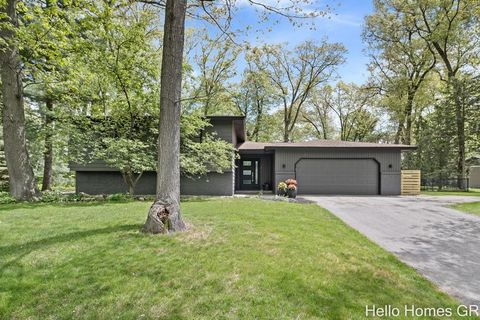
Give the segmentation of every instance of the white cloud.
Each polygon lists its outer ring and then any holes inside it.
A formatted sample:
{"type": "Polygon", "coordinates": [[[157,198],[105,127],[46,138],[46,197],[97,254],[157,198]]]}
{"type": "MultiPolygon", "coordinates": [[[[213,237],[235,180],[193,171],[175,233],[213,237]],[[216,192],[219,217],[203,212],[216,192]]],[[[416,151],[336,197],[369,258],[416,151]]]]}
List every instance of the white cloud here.
{"type": "Polygon", "coordinates": [[[361,27],[363,23],[363,22],[356,17],[346,14],[333,14],[323,17],[319,17],[319,19],[330,22],[333,24],[349,26],[354,27],[361,27]]]}

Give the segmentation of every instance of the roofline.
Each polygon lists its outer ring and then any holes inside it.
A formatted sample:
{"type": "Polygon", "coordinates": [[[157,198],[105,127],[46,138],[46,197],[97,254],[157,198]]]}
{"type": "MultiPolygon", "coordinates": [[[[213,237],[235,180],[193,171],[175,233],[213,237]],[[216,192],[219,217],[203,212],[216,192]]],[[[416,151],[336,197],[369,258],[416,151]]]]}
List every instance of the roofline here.
{"type": "Polygon", "coordinates": [[[218,115],[219,116],[214,115],[212,116],[206,116],[207,119],[224,120],[244,120],[245,118],[245,116],[234,116],[218,115]]]}
{"type": "MultiPolygon", "coordinates": [[[[366,149],[370,148],[375,149],[399,149],[407,151],[411,150],[415,150],[419,147],[415,146],[401,145],[377,144],[379,145],[373,145],[369,146],[363,145],[364,146],[358,145],[360,146],[349,145],[339,146],[341,145],[333,146],[334,145],[326,146],[318,146],[313,145],[313,146],[298,145],[284,146],[286,145],[274,146],[275,145],[269,146],[265,146],[264,148],[265,150],[270,149],[276,149],[283,148],[287,149],[292,148],[333,148],[354,149],[358,148],[362,149],[366,149]]],[[[244,149],[247,150],[249,149],[244,149]]]]}

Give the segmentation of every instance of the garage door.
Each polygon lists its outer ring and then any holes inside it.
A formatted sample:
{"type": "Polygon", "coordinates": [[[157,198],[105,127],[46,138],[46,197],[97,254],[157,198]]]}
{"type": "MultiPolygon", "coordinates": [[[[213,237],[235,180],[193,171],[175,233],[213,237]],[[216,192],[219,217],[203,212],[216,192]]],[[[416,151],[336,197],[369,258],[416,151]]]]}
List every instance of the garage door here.
{"type": "Polygon", "coordinates": [[[378,163],[371,159],[301,159],[296,166],[296,175],[298,183],[298,192],[305,194],[343,194],[374,195],[379,193],[379,172],[378,163]]]}

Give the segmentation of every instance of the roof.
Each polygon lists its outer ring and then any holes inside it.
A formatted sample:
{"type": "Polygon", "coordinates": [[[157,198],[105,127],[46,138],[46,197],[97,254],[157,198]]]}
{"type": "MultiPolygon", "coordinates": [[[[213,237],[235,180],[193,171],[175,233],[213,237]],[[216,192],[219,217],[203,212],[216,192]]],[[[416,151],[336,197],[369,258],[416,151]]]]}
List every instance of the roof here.
{"type": "Polygon", "coordinates": [[[390,149],[413,150],[417,149],[417,147],[412,145],[393,144],[385,143],[354,142],[349,141],[327,140],[311,140],[313,141],[297,142],[279,142],[275,143],[261,142],[252,142],[248,141],[238,145],[237,148],[240,150],[263,150],[281,148],[375,148],[390,149]]]}
{"type": "Polygon", "coordinates": [[[239,116],[221,115],[209,115],[205,117],[213,120],[244,120],[245,118],[245,116],[239,116]]]}

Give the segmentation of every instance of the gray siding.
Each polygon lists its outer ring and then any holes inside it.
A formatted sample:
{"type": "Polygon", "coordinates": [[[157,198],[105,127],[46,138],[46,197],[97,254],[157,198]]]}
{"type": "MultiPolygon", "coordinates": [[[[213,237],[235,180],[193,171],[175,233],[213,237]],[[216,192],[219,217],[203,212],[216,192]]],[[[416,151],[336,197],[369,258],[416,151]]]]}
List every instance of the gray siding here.
{"type": "MultiPolygon", "coordinates": [[[[76,192],[83,192],[89,194],[103,194],[126,193],[128,189],[121,175],[118,171],[76,171],[76,192]]],[[[233,186],[232,184],[233,176],[232,172],[226,172],[222,174],[216,173],[210,173],[198,179],[192,179],[181,176],[181,195],[233,195],[233,186]]],[[[145,172],[142,176],[137,185],[135,193],[139,195],[154,195],[156,192],[156,172],[145,172]]]]}
{"type": "Polygon", "coordinates": [[[401,153],[399,149],[394,149],[360,148],[356,149],[350,148],[346,149],[330,148],[286,148],[282,149],[280,148],[275,150],[275,185],[286,179],[295,177],[295,163],[302,158],[323,158],[327,159],[342,158],[369,158],[376,159],[380,164],[380,173],[381,195],[396,195],[400,194],[401,153]]]}
{"type": "Polygon", "coordinates": [[[232,120],[211,119],[210,122],[213,125],[206,129],[207,132],[212,133],[216,133],[218,138],[220,138],[235,145],[236,145],[236,137],[234,133],[234,127],[232,121],[232,120]]]}
{"type": "MultiPolygon", "coordinates": [[[[103,194],[126,193],[128,189],[117,169],[109,167],[104,161],[97,160],[87,164],[70,163],[71,170],[76,171],[76,192],[83,192],[89,194],[103,194]]],[[[182,195],[233,195],[235,184],[233,169],[234,157],[232,153],[232,170],[221,174],[213,172],[197,179],[192,179],[181,176],[181,191],[182,195]]],[[[215,132],[218,137],[236,146],[237,141],[232,119],[212,119],[211,121],[212,126],[207,128],[207,132],[215,132]]],[[[145,172],[136,187],[136,194],[149,195],[154,195],[156,192],[156,172],[145,172]]]]}
{"type": "MultiPolygon", "coordinates": [[[[128,192],[128,188],[124,182],[120,172],[116,171],[76,171],[76,191],[77,193],[81,192],[89,194],[107,194],[124,193],[128,192]]],[[[149,195],[155,194],[156,182],[156,173],[152,172],[145,172],[137,184],[136,190],[136,194],[149,195]]]]}
{"type": "Polygon", "coordinates": [[[233,185],[233,172],[225,172],[223,173],[210,173],[205,176],[198,179],[193,179],[182,177],[181,180],[181,195],[208,195],[227,196],[231,196],[234,194],[233,185]]]}

